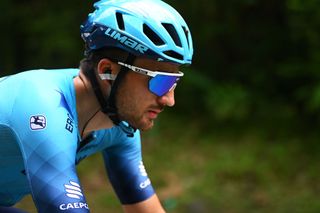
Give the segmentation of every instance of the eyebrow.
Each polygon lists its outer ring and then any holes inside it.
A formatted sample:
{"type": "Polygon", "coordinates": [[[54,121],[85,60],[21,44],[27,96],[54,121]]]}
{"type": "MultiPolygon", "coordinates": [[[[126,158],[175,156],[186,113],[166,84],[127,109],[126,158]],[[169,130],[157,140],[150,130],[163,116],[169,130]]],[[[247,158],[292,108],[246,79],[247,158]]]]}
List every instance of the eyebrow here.
{"type": "MultiPolygon", "coordinates": [[[[155,72],[159,72],[174,73],[181,73],[181,71],[179,69],[180,66],[177,66],[177,68],[173,70],[157,69],[159,68],[155,69],[152,69],[140,67],[140,65],[132,65],[134,64],[130,65],[131,66],[139,68],[144,69],[155,72]]],[[[119,62],[121,63],[125,64],[123,62],[119,62]]]]}

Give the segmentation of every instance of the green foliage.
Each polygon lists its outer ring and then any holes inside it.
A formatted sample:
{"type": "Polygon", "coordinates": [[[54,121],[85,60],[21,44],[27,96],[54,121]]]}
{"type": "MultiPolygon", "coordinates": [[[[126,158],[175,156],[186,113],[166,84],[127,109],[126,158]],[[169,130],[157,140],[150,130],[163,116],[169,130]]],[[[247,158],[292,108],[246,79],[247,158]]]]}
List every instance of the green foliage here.
{"type": "Polygon", "coordinates": [[[319,44],[320,6],[318,1],[301,1],[297,0],[277,1],[249,0],[245,1],[209,1],[203,0],[196,3],[192,1],[171,1],[186,14],[194,36],[195,55],[193,69],[194,73],[186,72],[186,79],[190,74],[190,78],[183,82],[184,86],[179,86],[178,97],[186,102],[190,103],[192,109],[196,109],[199,118],[202,114],[206,121],[210,114],[210,121],[224,122],[232,120],[237,121],[252,120],[277,123],[286,121],[289,125],[294,121],[299,120],[301,125],[317,129],[319,118],[319,78],[320,52],[319,44]],[[309,126],[311,120],[314,126],[309,126]]]}
{"type": "MultiPolygon", "coordinates": [[[[289,123],[293,120],[300,120],[302,124],[311,120],[318,123],[320,113],[318,109],[320,105],[319,90],[320,41],[319,36],[320,21],[319,2],[315,0],[311,1],[292,0],[282,1],[250,0],[233,1],[207,0],[194,1],[190,0],[182,1],[167,0],[178,9],[188,22],[194,39],[195,54],[192,67],[186,69],[186,74],[178,91],[178,99],[182,104],[177,103],[181,117],[188,113],[206,120],[209,118],[218,122],[243,121],[253,119],[271,120],[286,119],[289,123]]],[[[77,67],[83,52],[83,44],[79,34],[79,26],[93,9],[92,2],[83,2],[76,4],[72,2],[50,2],[50,4],[37,0],[29,1],[28,4],[5,0],[1,2],[2,12],[0,21],[3,32],[0,37],[2,47],[0,69],[2,75],[13,73],[28,69],[37,68],[77,67]]]]}
{"type": "Polygon", "coordinates": [[[81,1],[77,4],[71,1],[67,1],[62,4],[61,2],[50,2],[35,0],[26,2],[14,2],[5,0],[0,2],[2,11],[0,22],[2,27],[2,31],[0,38],[2,48],[1,55],[1,61],[0,65],[1,75],[19,72],[27,69],[40,68],[77,67],[83,52],[83,44],[79,35],[80,29],[80,25],[85,19],[88,13],[93,10],[92,2],[81,1]]]}
{"type": "MultiPolygon", "coordinates": [[[[184,69],[185,75],[176,90],[176,107],[165,112],[167,117],[158,121],[158,127],[146,135],[145,159],[146,165],[162,200],[169,212],[320,212],[318,197],[320,189],[318,168],[315,162],[319,162],[319,146],[317,142],[320,117],[320,0],[288,0],[284,1],[270,0],[187,0],[183,1],[167,0],[179,10],[188,23],[193,35],[195,52],[192,66],[184,69]],[[297,137],[302,134],[305,138],[297,137]]],[[[26,3],[17,1],[3,0],[0,3],[1,12],[1,32],[0,75],[10,74],[33,68],[77,67],[83,52],[83,44],[79,34],[79,26],[93,9],[91,1],[49,1],[31,0],[26,3]]],[[[120,206],[100,169],[95,168],[100,158],[93,157],[81,164],[79,171],[89,195],[88,200],[95,212],[119,212],[120,206]]],[[[31,210],[30,196],[22,205],[31,210]]]]}
{"type": "Polygon", "coordinates": [[[150,133],[144,134],[145,156],[146,167],[150,169],[149,174],[152,178],[160,197],[167,208],[168,212],[204,212],[235,212],[239,213],[244,212],[318,212],[320,208],[317,199],[319,174],[316,163],[319,159],[319,147],[316,140],[312,136],[300,138],[294,137],[276,137],[272,139],[257,134],[254,129],[235,134],[231,129],[222,132],[213,128],[212,133],[203,134],[201,129],[196,128],[195,123],[176,122],[172,123],[165,119],[166,122],[160,123],[156,128],[161,130],[158,134],[150,133]]]}
{"type": "MultiPolygon", "coordinates": [[[[319,212],[320,208],[318,197],[320,191],[318,165],[320,148],[317,140],[310,136],[298,138],[287,137],[283,138],[279,137],[269,139],[257,134],[255,130],[251,131],[245,131],[235,134],[229,129],[229,134],[215,130],[210,134],[204,134],[192,123],[181,122],[162,117],[155,127],[154,131],[142,134],[143,140],[144,163],[158,195],[168,213],[209,213],[213,212],[222,213],[233,212],[238,213],[253,212],[266,213],[273,212],[282,213],[289,212],[298,213],[302,212],[313,213],[319,212]]],[[[121,206],[109,184],[106,180],[106,175],[103,169],[103,163],[100,155],[95,155],[81,162],[78,169],[80,177],[91,211],[97,213],[110,212],[121,212],[121,206]]],[[[35,212],[30,197],[23,200],[18,206],[31,212],[35,212]]]]}
{"type": "Polygon", "coordinates": [[[189,69],[185,71],[186,75],[179,86],[176,91],[177,95],[177,108],[175,111],[182,113],[187,113],[190,115],[199,116],[203,116],[207,118],[216,119],[217,121],[232,120],[241,120],[247,117],[250,109],[250,101],[249,94],[242,85],[236,83],[232,84],[220,83],[214,81],[195,70],[189,69]]]}

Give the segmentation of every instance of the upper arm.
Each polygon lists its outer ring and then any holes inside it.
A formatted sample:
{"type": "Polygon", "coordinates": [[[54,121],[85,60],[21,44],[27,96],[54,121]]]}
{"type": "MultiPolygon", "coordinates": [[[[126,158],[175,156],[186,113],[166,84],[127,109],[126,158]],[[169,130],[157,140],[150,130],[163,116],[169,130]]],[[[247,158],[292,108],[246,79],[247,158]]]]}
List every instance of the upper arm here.
{"type": "MultiPolygon", "coordinates": [[[[67,109],[59,103],[60,94],[51,93],[50,100],[39,94],[29,97],[29,102],[23,102],[17,103],[21,108],[16,108],[17,116],[13,119],[12,124],[17,129],[20,140],[20,145],[24,158],[25,167],[26,173],[33,199],[39,212],[63,212],[67,209],[72,211],[81,212],[88,212],[86,201],[80,186],[75,167],[75,158],[77,143],[77,136],[75,132],[70,132],[66,127],[66,122],[70,115],[67,109]],[[35,122],[35,116],[40,116],[41,119],[35,122]],[[68,205],[70,203],[73,205],[68,205]]],[[[23,99],[17,101],[24,101],[23,99]]]]}
{"type": "MultiPolygon", "coordinates": [[[[53,154],[46,156],[34,153],[32,157],[26,162],[27,169],[27,173],[31,189],[33,199],[39,212],[62,212],[67,209],[70,208],[69,203],[75,204],[79,206],[77,212],[88,212],[88,208],[76,171],[74,163],[70,162],[63,153],[56,152],[46,154],[53,154]]],[[[48,148],[55,149],[55,147],[48,146],[43,148],[48,148]]]]}
{"type": "Polygon", "coordinates": [[[112,184],[114,189],[122,204],[124,205],[137,203],[146,200],[154,195],[154,191],[143,164],[141,154],[140,136],[137,132],[133,138],[127,138],[127,136],[120,135],[114,140],[122,140],[117,144],[104,150],[103,155],[106,168],[110,181],[112,184]]]}

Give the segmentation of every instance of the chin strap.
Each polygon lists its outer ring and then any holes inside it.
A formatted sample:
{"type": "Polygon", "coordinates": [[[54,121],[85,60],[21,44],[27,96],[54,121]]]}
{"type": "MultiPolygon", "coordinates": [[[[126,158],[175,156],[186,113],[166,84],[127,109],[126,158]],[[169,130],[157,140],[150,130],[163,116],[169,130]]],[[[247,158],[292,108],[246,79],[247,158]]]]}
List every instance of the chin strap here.
{"type": "MultiPolygon", "coordinates": [[[[136,129],[126,122],[123,122],[119,119],[118,112],[116,105],[116,94],[120,83],[126,74],[129,69],[127,67],[121,66],[120,72],[119,72],[117,76],[112,76],[114,80],[111,86],[111,89],[109,97],[104,97],[104,96],[98,83],[97,77],[95,74],[94,70],[89,71],[89,76],[88,76],[93,89],[101,108],[101,111],[107,115],[112,121],[115,125],[120,126],[121,129],[126,133],[128,137],[133,137],[134,133],[136,129]]],[[[125,63],[129,64],[133,64],[134,60],[135,60],[135,56],[131,54],[129,54],[125,62],[125,63]]]]}

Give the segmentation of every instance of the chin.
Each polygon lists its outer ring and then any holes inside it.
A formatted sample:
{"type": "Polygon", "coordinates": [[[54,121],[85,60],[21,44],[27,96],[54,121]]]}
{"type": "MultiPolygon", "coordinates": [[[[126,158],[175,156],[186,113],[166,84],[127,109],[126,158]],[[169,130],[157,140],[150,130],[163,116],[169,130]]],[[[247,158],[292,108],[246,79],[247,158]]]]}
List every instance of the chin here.
{"type": "Polygon", "coordinates": [[[126,119],[123,117],[122,116],[122,120],[124,120],[130,124],[133,128],[138,129],[142,131],[146,131],[152,129],[152,128],[154,125],[154,120],[144,117],[127,119],[126,119]]]}
{"type": "Polygon", "coordinates": [[[153,125],[151,126],[149,126],[144,128],[140,128],[141,131],[147,131],[151,129],[152,129],[153,125]]]}
{"type": "Polygon", "coordinates": [[[154,122],[151,120],[150,120],[146,122],[141,122],[137,129],[141,130],[142,131],[146,131],[152,129],[153,125],[154,127],[154,122]]]}

